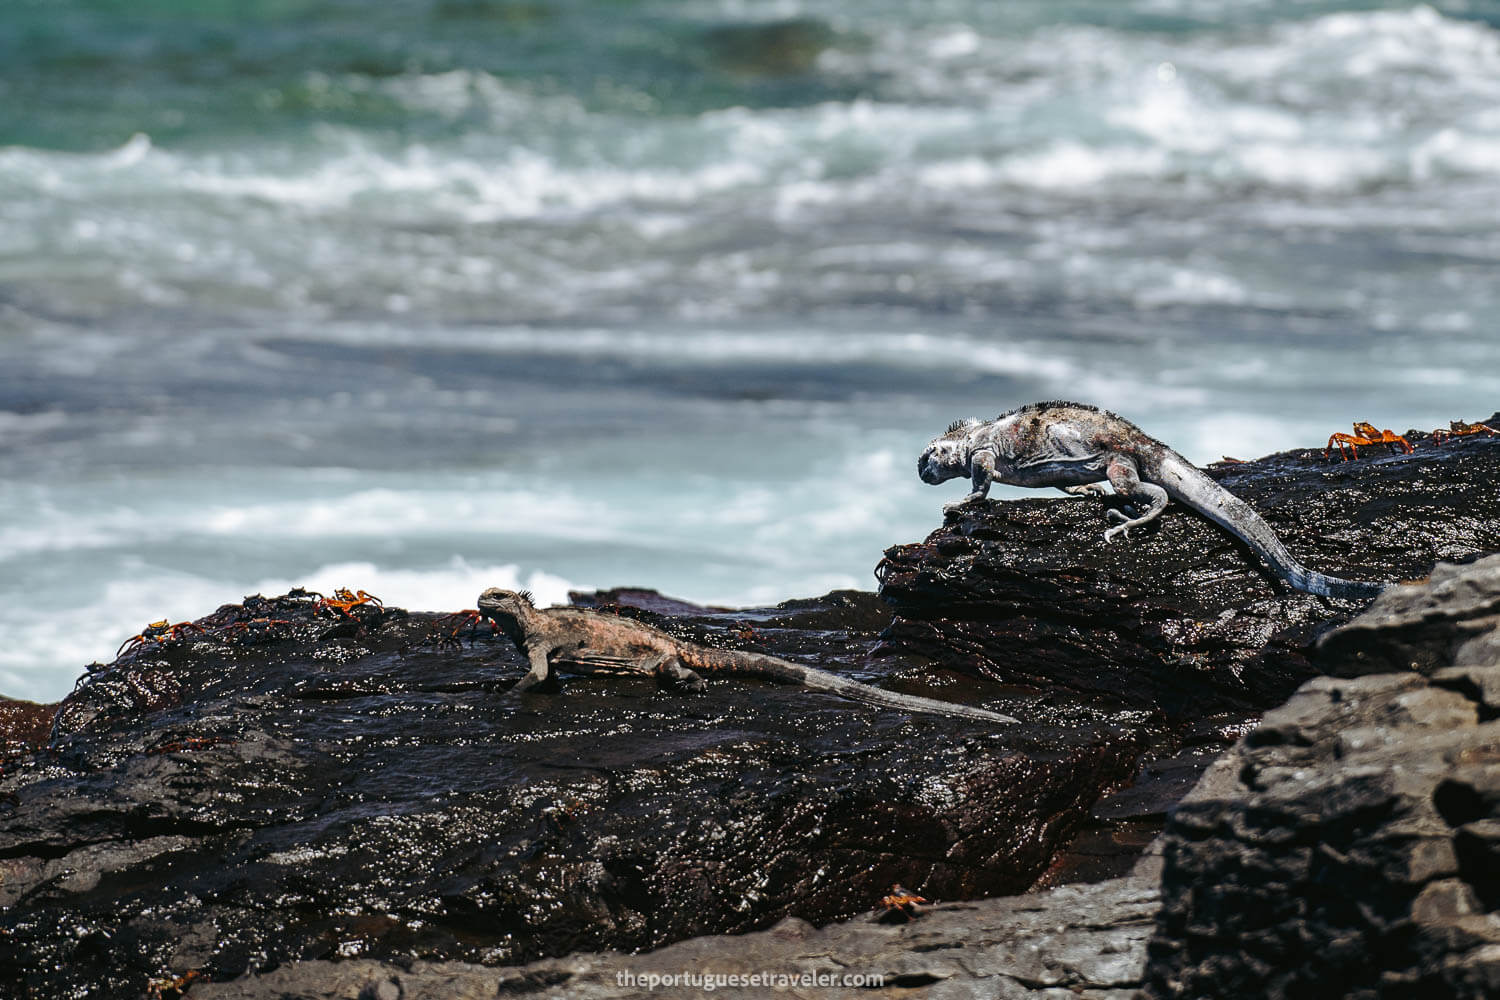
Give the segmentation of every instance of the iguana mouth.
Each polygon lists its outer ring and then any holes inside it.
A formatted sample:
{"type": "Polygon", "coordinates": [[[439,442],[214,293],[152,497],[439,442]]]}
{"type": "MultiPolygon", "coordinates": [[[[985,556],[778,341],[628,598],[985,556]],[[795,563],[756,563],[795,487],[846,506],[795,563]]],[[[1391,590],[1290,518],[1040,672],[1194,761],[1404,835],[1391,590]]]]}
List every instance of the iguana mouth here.
{"type": "Polygon", "coordinates": [[[925,453],[918,458],[917,467],[919,478],[925,483],[932,485],[937,485],[943,482],[936,470],[932,468],[932,462],[929,454],[925,453]]]}

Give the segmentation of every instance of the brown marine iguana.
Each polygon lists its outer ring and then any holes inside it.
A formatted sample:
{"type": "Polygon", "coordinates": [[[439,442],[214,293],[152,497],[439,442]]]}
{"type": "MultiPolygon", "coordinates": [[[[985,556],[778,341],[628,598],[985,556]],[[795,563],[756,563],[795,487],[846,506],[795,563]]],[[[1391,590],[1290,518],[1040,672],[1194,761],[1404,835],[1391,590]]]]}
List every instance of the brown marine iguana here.
{"type": "Polygon", "coordinates": [[[1290,586],[1313,594],[1348,599],[1375,597],[1389,585],[1349,581],[1308,570],[1293,558],[1272,528],[1255,511],[1170,448],[1113,413],[1083,404],[1052,401],[1024,405],[991,421],[958,420],[928,445],[918,460],[918,474],[924,482],[935,485],[963,475],[972,479],[972,493],[945,509],[986,497],[992,482],[1028,487],[1056,487],[1076,496],[1103,495],[1105,479],[1129,503],[1135,517],[1111,508],[1106,515],[1115,524],[1103,533],[1107,541],[1159,516],[1170,498],[1188,506],[1242,540],[1290,586]]]}
{"type": "Polygon", "coordinates": [[[680,640],[659,629],[622,617],[579,608],[536,609],[528,593],[489,587],[478,599],[479,613],[497,625],[529,659],[530,671],[508,693],[520,693],[547,679],[555,666],[586,672],[647,675],[688,690],[702,691],[707,685],[698,672],[757,677],[790,683],[888,708],[1003,723],[1016,723],[1015,718],[975,707],[891,692],[764,654],[708,648],[680,640]]]}

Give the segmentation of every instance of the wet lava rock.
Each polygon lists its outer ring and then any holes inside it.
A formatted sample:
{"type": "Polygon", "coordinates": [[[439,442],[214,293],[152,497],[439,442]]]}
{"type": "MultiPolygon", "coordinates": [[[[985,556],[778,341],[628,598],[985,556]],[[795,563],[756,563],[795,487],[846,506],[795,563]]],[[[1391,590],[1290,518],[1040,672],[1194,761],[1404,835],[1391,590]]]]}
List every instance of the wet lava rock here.
{"type": "MultiPolygon", "coordinates": [[[[227,606],[189,627],[141,637],[112,664],[94,666],[57,710],[44,747],[36,707],[12,712],[0,770],[0,992],[7,996],[135,995],[195,973],[220,982],[308,959],[511,964],[593,948],[649,949],[697,935],[765,928],[790,915],[819,924],[868,909],[896,881],[936,901],[1018,892],[1042,877],[1105,791],[1129,782],[1144,759],[1196,725],[1229,732],[1311,675],[1310,642],[1358,609],[1275,590],[1256,561],[1219,531],[1178,507],[1125,544],[1102,545],[1100,504],[1072,499],[970,505],[923,543],[891,549],[881,570],[883,600],[851,591],[755,612],[710,611],[627,590],[580,600],[612,605],[696,641],[763,650],[914,694],[982,704],[1027,720],[1009,728],[876,709],[797,689],[726,679],[700,695],[666,694],[642,678],[574,680],[559,692],[502,697],[525,667],[518,653],[490,632],[367,603],[337,610],[298,593],[227,606]]],[[[1222,482],[1258,508],[1309,567],[1359,578],[1399,578],[1500,545],[1500,440],[1463,439],[1443,448],[1340,464],[1299,452],[1219,471],[1222,482]]],[[[1488,828],[1465,822],[1466,850],[1487,858],[1488,828]]],[[[1473,903],[1455,887],[1431,912],[1473,903]]]]}
{"type": "MultiPolygon", "coordinates": [[[[1052,998],[1077,995],[1098,1000],[1132,1000],[1142,986],[1150,1000],[1208,997],[1488,998],[1500,994],[1500,667],[1494,658],[1427,671],[1311,680],[1213,765],[1176,809],[1166,835],[1127,877],[1007,898],[938,905],[910,922],[871,914],[816,931],[791,918],[759,934],[694,938],[645,955],[583,952],[502,970],[454,963],[304,962],[204,989],[205,1000],[264,1000],[388,995],[433,1000],[533,993],[604,1000],[640,996],[643,976],[660,977],[652,996],[701,997],[703,987],[675,980],[683,971],[745,978],[766,972],[831,974],[815,995],[843,1000],[874,996],[1052,998]],[[884,976],[884,990],[839,984],[838,974],[853,971],[884,976]]],[[[1345,629],[1375,663],[1409,656],[1422,665],[1454,648],[1454,636],[1467,637],[1457,656],[1498,647],[1500,624],[1487,611],[1500,603],[1500,555],[1465,566],[1439,565],[1430,582],[1383,598],[1345,629]],[[1415,619],[1443,626],[1413,633],[1415,619]]]]}
{"type": "MultiPolygon", "coordinates": [[[[1104,508],[1097,499],[1027,499],[973,502],[948,513],[944,524],[924,541],[888,549],[880,568],[881,595],[897,612],[880,649],[1014,684],[1073,692],[1161,711],[1173,722],[1219,711],[1246,713],[1279,704],[1318,670],[1310,660],[1311,644],[1323,630],[1362,611],[1362,602],[1331,601],[1287,589],[1243,544],[1185,507],[1173,503],[1158,520],[1113,543],[1103,542],[1104,508]]],[[[1500,438],[1469,437],[1437,447],[1427,435],[1407,432],[1417,450],[1408,456],[1366,449],[1357,461],[1326,460],[1320,451],[1296,451],[1208,470],[1222,485],[1253,506],[1308,568],[1352,579],[1395,581],[1423,577],[1438,560],[1460,560],[1500,548],[1500,438]]]]}
{"type": "MultiPolygon", "coordinates": [[[[228,606],[171,636],[134,642],[114,664],[94,667],[58,709],[48,745],[7,760],[0,786],[0,995],[135,995],[193,972],[221,981],[298,960],[354,958],[512,963],[584,949],[654,947],[698,934],[752,930],[791,915],[821,923],[865,910],[898,881],[938,900],[1020,892],[1044,872],[1103,790],[1129,781],[1147,737],[1128,717],[1076,711],[1065,722],[1003,727],[881,710],[794,688],[725,679],[700,696],[665,693],[643,678],[574,678],[561,691],[503,698],[525,664],[504,638],[372,604],[337,613],[291,595],[228,606]]],[[[872,594],[840,594],[760,612],[661,615],[662,602],[623,592],[597,597],[700,639],[776,651],[875,682],[904,664],[867,656],[889,614],[872,594]]],[[[893,685],[912,692],[1014,708],[998,684],[931,671],[893,685]]]]}
{"type": "MultiPolygon", "coordinates": [[[[1303,687],[1214,767],[1228,779],[1212,795],[1196,795],[1176,808],[1165,835],[1162,905],[1145,980],[1151,1000],[1210,996],[1487,998],[1500,995],[1500,661],[1431,670],[1317,678],[1303,687]]],[[[1452,648],[1450,635],[1435,627],[1418,643],[1406,611],[1421,605],[1434,621],[1475,623],[1475,606],[1500,606],[1500,555],[1464,567],[1442,566],[1427,586],[1408,588],[1347,627],[1374,663],[1415,654],[1424,663],[1452,648]]],[[[1346,666],[1347,647],[1335,643],[1334,661],[1346,666]]],[[[1500,628],[1492,617],[1487,639],[1500,640],[1500,628]]]]}

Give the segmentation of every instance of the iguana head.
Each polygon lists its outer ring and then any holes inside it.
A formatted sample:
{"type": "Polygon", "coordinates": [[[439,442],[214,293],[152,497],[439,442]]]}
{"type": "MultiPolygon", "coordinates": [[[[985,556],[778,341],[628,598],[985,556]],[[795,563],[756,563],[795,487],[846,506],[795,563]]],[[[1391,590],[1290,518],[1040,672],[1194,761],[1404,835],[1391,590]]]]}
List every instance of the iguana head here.
{"type": "Polygon", "coordinates": [[[530,611],[534,610],[531,595],[525,591],[519,592],[493,587],[487,589],[479,596],[477,606],[480,612],[487,618],[494,619],[501,617],[520,620],[530,611]]]}
{"type": "Polygon", "coordinates": [[[944,434],[932,441],[918,459],[918,475],[924,482],[935,485],[950,479],[970,474],[967,435],[972,428],[979,425],[982,421],[971,418],[955,421],[944,434]]]}

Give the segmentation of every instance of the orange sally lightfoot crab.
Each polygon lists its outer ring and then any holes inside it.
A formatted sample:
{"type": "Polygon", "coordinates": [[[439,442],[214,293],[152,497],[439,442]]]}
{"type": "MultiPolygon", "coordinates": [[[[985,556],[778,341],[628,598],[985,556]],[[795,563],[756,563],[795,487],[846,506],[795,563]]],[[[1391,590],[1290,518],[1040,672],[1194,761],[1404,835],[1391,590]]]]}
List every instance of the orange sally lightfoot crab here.
{"type": "Polygon", "coordinates": [[[116,658],[118,659],[123,653],[134,650],[150,641],[161,643],[179,638],[186,633],[203,633],[204,629],[192,622],[185,621],[170,625],[167,619],[148,624],[141,633],[129,638],[117,649],[116,658]]]}
{"type": "Polygon", "coordinates": [[[904,888],[900,884],[896,884],[891,887],[890,893],[880,899],[880,906],[890,914],[899,914],[909,921],[917,918],[920,914],[917,906],[930,903],[927,899],[904,888]]]}
{"type": "Polygon", "coordinates": [[[1486,424],[1480,423],[1470,423],[1455,420],[1451,421],[1448,429],[1435,429],[1432,433],[1434,444],[1440,445],[1452,438],[1482,434],[1489,436],[1496,436],[1500,432],[1486,424]]]}
{"type": "Polygon", "coordinates": [[[185,996],[194,982],[205,977],[205,973],[199,970],[191,970],[180,976],[165,975],[148,981],[146,995],[147,1000],[173,1000],[185,996]]]}
{"type": "Polygon", "coordinates": [[[384,609],[383,602],[378,598],[362,590],[352,592],[345,588],[337,588],[332,597],[321,597],[315,605],[315,612],[330,610],[350,618],[355,618],[351,612],[354,607],[365,605],[373,605],[377,608],[384,609]]]}
{"type": "Polygon", "coordinates": [[[1382,430],[1367,422],[1355,422],[1353,425],[1354,435],[1335,433],[1330,436],[1325,451],[1325,458],[1330,458],[1333,447],[1337,445],[1344,461],[1358,457],[1358,447],[1384,444],[1409,454],[1414,450],[1412,445],[1403,437],[1388,429],[1382,430]]]}
{"type": "Polygon", "coordinates": [[[226,639],[232,636],[248,643],[260,642],[269,639],[285,637],[286,630],[296,625],[292,620],[264,617],[260,617],[241,621],[233,622],[220,627],[219,634],[226,639]]]}
{"type": "Polygon", "coordinates": [[[499,633],[499,627],[494,621],[488,621],[477,609],[465,609],[439,617],[424,640],[436,643],[440,647],[460,647],[459,633],[466,628],[477,630],[481,625],[488,624],[491,635],[499,633]],[[449,623],[455,623],[451,629],[448,628],[449,623]]]}

